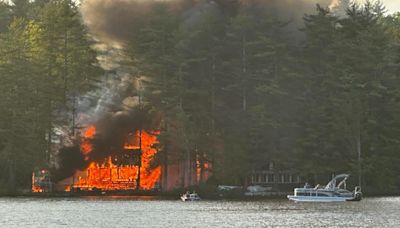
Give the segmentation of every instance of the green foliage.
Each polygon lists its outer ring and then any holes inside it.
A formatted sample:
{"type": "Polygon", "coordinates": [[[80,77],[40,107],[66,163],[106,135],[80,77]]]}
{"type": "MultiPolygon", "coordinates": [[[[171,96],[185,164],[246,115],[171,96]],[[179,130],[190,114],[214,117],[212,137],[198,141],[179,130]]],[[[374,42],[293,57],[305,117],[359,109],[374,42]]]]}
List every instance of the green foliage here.
{"type": "MultiPolygon", "coordinates": [[[[339,172],[350,172],[355,176],[362,174],[362,185],[366,192],[385,189],[389,194],[398,191],[400,170],[398,166],[400,142],[400,80],[400,14],[386,16],[384,7],[379,3],[351,4],[345,0],[332,12],[318,6],[315,13],[304,16],[304,27],[299,31],[290,32],[290,24],[263,10],[244,4],[231,12],[220,13],[217,9],[202,11],[189,20],[179,15],[165,2],[151,3],[151,11],[138,21],[127,49],[140,79],[146,110],[161,117],[158,151],[155,162],[166,166],[190,159],[201,171],[201,177],[207,169],[212,171],[214,179],[227,184],[245,184],[249,173],[256,169],[265,169],[272,160],[276,168],[301,172],[306,176],[321,176],[339,172]]],[[[18,0],[13,6],[0,1],[0,157],[0,182],[12,188],[29,185],[31,172],[35,166],[45,166],[49,159],[48,154],[51,137],[55,124],[69,125],[69,116],[61,114],[71,112],[75,97],[92,89],[92,81],[100,72],[96,66],[96,54],[91,48],[92,42],[88,37],[88,31],[82,23],[77,6],[72,0],[36,1],[18,0]]]]}
{"type": "MultiPolygon", "coordinates": [[[[326,10],[319,8],[318,14],[306,17],[306,25],[304,31],[307,35],[304,59],[307,72],[309,76],[306,80],[309,86],[308,103],[304,110],[304,123],[303,134],[299,141],[304,169],[306,173],[312,168],[321,172],[350,172],[357,175],[361,171],[365,179],[363,184],[367,192],[377,187],[379,180],[386,181],[392,186],[396,186],[394,176],[398,175],[400,170],[390,165],[388,158],[397,159],[392,142],[397,141],[394,124],[397,118],[398,103],[393,96],[398,90],[397,67],[393,65],[393,57],[399,54],[393,54],[393,37],[388,31],[393,32],[393,28],[383,16],[383,9],[379,3],[373,4],[368,2],[362,6],[354,4],[347,11],[347,17],[340,18],[333,16],[326,10]],[[386,165],[390,169],[382,169],[381,164],[386,165]],[[362,167],[357,166],[362,160],[362,167]],[[389,140],[392,144],[388,147],[389,140]],[[357,157],[361,154],[361,160],[357,157]]],[[[395,187],[387,191],[394,192],[395,187]]]]}
{"type": "Polygon", "coordinates": [[[287,28],[290,22],[285,22],[266,12],[242,4],[234,13],[222,14],[210,11],[200,13],[190,22],[180,21],[164,3],[156,4],[153,12],[130,42],[130,55],[141,61],[139,67],[141,73],[151,78],[148,88],[154,93],[147,95],[155,109],[163,115],[163,121],[160,146],[164,165],[184,159],[190,159],[212,164],[213,174],[220,182],[243,185],[249,172],[255,169],[264,169],[270,161],[276,162],[278,168],[296,170],[307,176],[319,176],[339,172],[351,172],[355,177],[361,170],[366,191],[381,183],[371,179],[388,180],[393,191],[400,186],[395,179],[400,170],[390,163],[400,157],[395,152],[398,145],[399,101],[398,97],[399,43],[399,15],[384,16],[384,8],[380,3],[350,4],[348,0],[341,3],[333,12],[318,6],[315,14],[306,15],[304,27],[301,31],[305,36],[302,42],[293,39],[287,28]],[[389,167],[381,174],[374,174],[385,165],[389,167]],[[373,162],[381,157],[383,161],[373,162]]]}
{"type": "Polygon", "coordinates": [[[95,76],[98,71],[94,65],[96,61],[95,53],[91,50],[86,29],[82,24],[78,10],[71,0],[49,1],[40,8],[35,8],[37,14],[33,17],[29,16],[32,12],[30,7],[34,4],[28,1],[14,1],[14,5],[10,7],[14,17],[5,33],[0,34],[0,125],[0,153],[4,162],[5,170],[1,172],[0,176],[9,186],[11,190],[21,187],[28,187],[31,181],[31,174],[34,167],[46,167],[49,161],[50,142],[51,138],[44,135],[52,136],[55,124],[68,124],[66,116],[56,112],[60,110],[71,112],[72,97],[89,90],[90,78],[95,76]]]}
{"type": "Polygon", "coordinates": [[[11,16],[11,10],[9,5],[1,1],[0,2],[0,33],[5,32],[7,29],[9,22],[10,24],[11,16]]]}

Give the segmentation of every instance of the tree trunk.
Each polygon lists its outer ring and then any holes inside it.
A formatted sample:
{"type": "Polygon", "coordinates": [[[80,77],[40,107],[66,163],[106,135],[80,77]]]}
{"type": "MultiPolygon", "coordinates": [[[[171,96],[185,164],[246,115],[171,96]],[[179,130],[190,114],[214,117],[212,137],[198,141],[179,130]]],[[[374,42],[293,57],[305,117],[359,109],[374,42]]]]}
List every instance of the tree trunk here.
{"type": "Polygon", "coordinates": [[[242,40],[242,74],[243,72],[242,79],[242,110],[245,112],[247,109],[247,90],[246,86],[247,78],[247,72],[246,53],[246,37],[247,36],[243,35],[242,40]]]}
{"type": "Polygon", "coordinates": [[[191,184],[192,178],[191,179],[192,171],[192,164],[191,159],[190,150],[187,150],[187,161],[186,165],[187,163],[188,173],[187,171],[188,175],[188,186],[192,185],[191,184]]]}
{"type": "Polygon", "coordinates": [[[142,127],[139,131],[139,148],[140,154],[139,154],[138,171],[136,184],[136,190],[140,190],[141,175],[142,159],[142,157],[141,159],[143,153],[142,150],[142,127]]]}
{"type": "MultiPolygon", "coordinates": [[[[164,191],[168,190],[168,140],[167,140],[164,145],[163,156],[163,179],[162,188],[164,191]]],[[[166,122],[166,126],[165,129],[167,133],[168,131],[168,125],[166,122]]]]}
{"type": "MultiPolygon", "coordinates": [[[[181,170],[182,168],[182,172],[180,172],[181,174],[181,187],[184,188],[185,188],[186,171],[186,163],[184,158],[183,161],[179,166],[181,170]]],[[[180,169],[179,171],[181,171],[180,169]]]]}
{"type": "Polygon", "coordinates": [[[205,161],[204,156],[201,156],[199,160],[200,170],[200,174],[199,183],[203,183],[205,181],[204,178],[205,180],[204,174],[205,176],[205,161]]]}
{"type": "Polygon", "coordinates": [[[215,127],[215,91],[215,70],[216,66],[215,61],[215,57],[213,57],[211,69],[211,78],[212,82],[211,93],[211,127],[212,135],[213,135],[215,127]]]}
{"type": "Polygon", "coordinates": [[[361,135],[360,126],[358,126],[358,131],[356,137],[357,152],[358,170],[358,184],[361,188],[362,182],[362,173],[361,156],[361,135]]]}
{"type": "Polygon", "coordinates": [[[52,108],[51,109],[52,103],[51,98],[49,98],[49,103],[48,124],[48,130],[47,134],[48,140],[47,145],[46,162],[49,166],[50,163],[50,159],[52,150],[52,110],[51,112],[52,108]]]}
{"type": "Polygon", "coordinates": [[[63,98],[65,103],[67,101],[68,85],[68,49],[68,32],[69,31],[65,30],[64,35],[64,71],[63,80],[64,78],[63,98]]]}
{"type": "Polygon", "coordinates": [[[16,193],[16,172],[15,161],[13,159],[9,159],[8,165],[9,169],[8,184],[8,189],[9,193],[14,194],[16,193]]]}

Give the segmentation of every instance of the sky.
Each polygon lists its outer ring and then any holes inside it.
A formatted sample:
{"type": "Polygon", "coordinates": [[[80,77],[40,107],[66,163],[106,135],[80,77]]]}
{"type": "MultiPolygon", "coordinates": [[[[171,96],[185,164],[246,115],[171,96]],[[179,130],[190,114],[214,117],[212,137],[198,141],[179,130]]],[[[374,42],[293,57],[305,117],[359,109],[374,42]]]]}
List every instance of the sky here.
{"type": "MultiPolygon", "coordinates": [[[[389,14],[397,12],[400,12],[400,0],[379,0],[385,5],[387,9],[389,14]]],[[[76,2],[80,2],[82,0],[73,0],[76,2]]],[[[357,0],[360,2],[366,1],[364,0],[357,0]]]]}
{"type": "Polygon", "coordinates": [[[381,2],[385,5],[388,10],[388,13],[391,13],[400,12],[400,0],[381,0],[381,2]]]}
{"type": "Polygon", "coordinates": [[[384,3],[390,11],[390,12],[394,13],[395,12],[400,12],[400,0],[385,0],[383,1],[384,3]]]}

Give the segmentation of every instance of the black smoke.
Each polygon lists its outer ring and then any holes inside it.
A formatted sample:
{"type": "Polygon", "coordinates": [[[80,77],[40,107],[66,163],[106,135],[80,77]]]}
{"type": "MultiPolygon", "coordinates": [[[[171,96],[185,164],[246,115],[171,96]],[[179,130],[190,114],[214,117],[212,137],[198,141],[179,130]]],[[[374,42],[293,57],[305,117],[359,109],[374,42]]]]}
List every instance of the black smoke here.
{"type": "Polygon", "coordinates": [[[73,146],[68,146],[60,149],[58,156],[59,163],[59,167],[57,169],[53,170],[54,179],[56,182],[72,176],[76,170],[82,170],[87,167],[88,163],[89,162],[85,161],[84,157],[80,150],[80,146],[78,144],[73,146]]]}
{"type": "Polygon", "coordinates": [[[156,128],[152,124],[154,117],[144,110],[138,109],[134,109],[132,110],[119,112],[105,115],[100,121],[96,123],[97,132],[94,138],[91,142],[93,146],[93,150],[90,154],[90,160],[100,162],[111,155],[118,156],[125,154],[124,145],[128,140],[128,135],[133,134],[141,129],[143,130],[150,131],[154,130],[156,128]]]}
{"type": "Polygon", "coordinates": [[[123,157],[127,153],[124,146],[131,136],[140,130],[151,132],[159,125],[158,119],[155,115],[151,115],[145,108],[135,108],[128,111],[122,111],[114,113],[106,113],[100,120],[93,124],[96,128],[96,133],[93,139],[81,139],[77,140],[76,145],[65,147],[60,150],[57,158],[58,160],[59,168],[54,171],[56,181],[64,179],[73,175],[76,170],[84,170],[91,162],[104,163],[109,156],[118,157],[123,157]],[[92,146],[92,150],[86,157],[82,152],[80,148],[80,144],[83,140],[87,140],[92,146]]]}
{"type": "MultiPolygon", "coordinates": [[[[164,4],[173,13],[179,16],[181,23],[181,27],[194,28],[205,14],[217,14],[218,18],[234,17],[240,10],[245,9],[255,15],[270,14],[279,17],[283,20],[292,21],[293,30],[297,30],[301,23],[304,13],[312,12],[318,2],[327,7],[331,1],[327,0],[171,0],[167,1],[145,0],[85,0],[82,4],[81,11],[85,22],[94,35],[106,44],[115,42],[123,44],[131,39],[136,31],[146,24],[147,16],[155,4],[164,4]]],[[[127,136],[141,129],[151,131],[157,128],[160,118],[149,114],[149,108],[138,104],[138,87],[135,83],[134,73],[130,69],[119,62],[113,61],[106,70],[112,69],[113,73],[109,73],[110,80],[101,85],[100,96],[91,111],[83,105],[79,110],[87,116],[83,126],[94,125],[97,130],[94,138],[89,141],[93,146],[93,150],[87,158],[81,153],[78,138],[75,146],[62,148],[59,152],[57,160],[59,167],[56,171],[56,179],[60,180],[73,175],[76,170],[83,170],[92,162],[102,162],[111,155],[120,156],[125,153],[123,146],[127,140],[127,136]]],[[[112,59],[121,58],[123,62],[125,58],[115,54],[115,49],[105,55],[112,59]]]]}

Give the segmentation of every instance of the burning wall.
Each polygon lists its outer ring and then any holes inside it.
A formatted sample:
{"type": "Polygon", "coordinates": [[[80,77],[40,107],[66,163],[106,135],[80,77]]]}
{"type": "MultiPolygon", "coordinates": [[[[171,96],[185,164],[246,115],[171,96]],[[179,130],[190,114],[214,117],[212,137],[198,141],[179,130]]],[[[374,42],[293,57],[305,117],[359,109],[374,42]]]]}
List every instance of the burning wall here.
{"type": "Polygon", "coordinates": [[[154,188],[160,180],[161,170],[161,166],[152,167],[152,160],[158,151],[153,147],[157,142],[157,132],[150,133],[138,130],[133,134],[129,134],[125,137],[126,141],[124,144],[122,153],[107,156],[101,161],[91,161],[91,155],[93,148],[91,141],[95,139],[96,133],[96,127],[90,126],[84,131],[81,143],[81,150],[85,160],[89,162],[88,168],[81,170],[77,170],[68,180],[61,182],[68,192],[72,188],[86,191],[97,190],[105,191],[128,190],[150,190],[154,188]],[[137,185],[140,181],[140,186],[137,185]]]}

